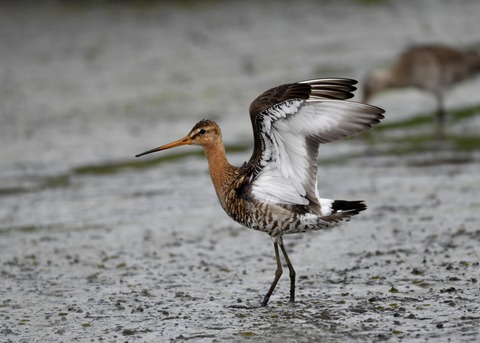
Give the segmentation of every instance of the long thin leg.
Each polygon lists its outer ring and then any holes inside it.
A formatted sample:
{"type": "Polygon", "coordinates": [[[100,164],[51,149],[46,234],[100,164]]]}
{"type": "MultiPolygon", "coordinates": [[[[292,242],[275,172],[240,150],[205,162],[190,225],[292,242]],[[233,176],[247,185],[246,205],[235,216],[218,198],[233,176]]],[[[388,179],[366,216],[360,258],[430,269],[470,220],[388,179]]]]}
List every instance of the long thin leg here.
{"type": "Polygon", "coordinates": [[[290,260],[283,244],[283,240],[281,241],[280,242],[280,247],[284,256],[286,262],[289,269],[289,274],[291,283],[290,286],[290,298],[289,302],[293,303],[295,300],[295,281],[296,273],[290,260]]]}
{"type": "MultiPolygon", "coordinates": [[[[274,280],[273,280],[269,290],[265,296],[262,302],[261,306],[266,306],[283,272],[282,266],[281,262],[278,248],[278,244],[274,241],[274,247],[277,265],[277,268],[275,274],[274,280]]],[[[283,247],[282,250],[283,252],[283,247]]]]}
{"type": "Polygon", "coordinates": [[[437,131],[439,135],[439,136],[443,136],[446,117],[446,112],[443,99],[443,94],[440,92],[436,92],[435,94],[437,102],[437,131]]]}

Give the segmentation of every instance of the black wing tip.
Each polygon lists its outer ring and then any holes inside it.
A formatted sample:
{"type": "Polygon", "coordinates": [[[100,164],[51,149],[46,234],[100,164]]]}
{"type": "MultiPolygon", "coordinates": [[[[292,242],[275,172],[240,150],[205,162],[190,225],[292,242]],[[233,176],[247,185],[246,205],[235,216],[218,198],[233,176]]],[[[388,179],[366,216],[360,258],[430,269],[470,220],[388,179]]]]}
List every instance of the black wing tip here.
{"type": "Polygon", "coordinates": [[[340,85],[338,84],[349,85],[354,85],[358,83],[356,79],[340,77],[326,77],[322,78],[319,78],[304,80],[297,83],[307,83],[311,85],[318,84],[318,83],[323,84],[333,84],[340,85]]]}
{"type": "Polygon", "coordinates": [[[372,112],[371,113],[376,116],[375,117],[376,122],[373,124],[377,124],[378,123],[385,118],[384,113],[385,115],[385,110],[379,107],[374,106],[369,104],[364,104],[371,108],[372,112]]]}
{"type": "Polygon", "coordinates": [[[337,213],[340,212],[346,215],[351,216],[358,214],[362,211],[366,210],[368,208],[363,200],[355,201],[338,200],[334,200],[334,201],[331,206],[333,213],[337,213]]]}
{"type": "Polygon", "coordinates": [[[353,91],[354,93],[357,89],[354,85],[358,83],[358,81],[354,79],[349,78],[331,77],[321,78],[307,80],[298,82],[300,84],[309,84],[311,91],[310,98],[325,99],[346,100],[354,97],[353,91]]]}

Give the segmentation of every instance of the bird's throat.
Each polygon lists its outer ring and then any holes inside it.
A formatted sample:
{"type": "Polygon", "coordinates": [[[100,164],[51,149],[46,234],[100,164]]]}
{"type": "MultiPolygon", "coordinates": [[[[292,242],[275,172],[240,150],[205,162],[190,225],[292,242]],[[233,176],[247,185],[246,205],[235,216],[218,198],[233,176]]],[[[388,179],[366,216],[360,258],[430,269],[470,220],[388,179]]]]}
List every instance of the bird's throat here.
{"type": "Polygon", "coordinates": [[[238,173],[238,168],[231,165],[228,161],[223,143],[212,146],[205,147],[205,153],[208,161],[209,169],[212,181],[217,195],[219,199],[222,204],[225,199],[227,191],[229,190],[231,185],[238,173]]]}

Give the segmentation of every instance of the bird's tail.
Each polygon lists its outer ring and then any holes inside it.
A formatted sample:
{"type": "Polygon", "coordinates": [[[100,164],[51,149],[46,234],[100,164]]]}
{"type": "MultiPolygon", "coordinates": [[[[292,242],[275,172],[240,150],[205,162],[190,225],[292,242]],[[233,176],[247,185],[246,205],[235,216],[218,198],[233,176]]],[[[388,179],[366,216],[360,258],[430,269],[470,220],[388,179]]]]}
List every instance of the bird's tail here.
{"type": "Polygon", "coordinates": [[[349,218],[360,213],[360,212],[365,210],[367,207],[364,201],[354,201],[338,200],[334,200],[331,204],[331,212],[328,216],[321,218],[327,221],[344,221],[349,220],[349,218]]]}

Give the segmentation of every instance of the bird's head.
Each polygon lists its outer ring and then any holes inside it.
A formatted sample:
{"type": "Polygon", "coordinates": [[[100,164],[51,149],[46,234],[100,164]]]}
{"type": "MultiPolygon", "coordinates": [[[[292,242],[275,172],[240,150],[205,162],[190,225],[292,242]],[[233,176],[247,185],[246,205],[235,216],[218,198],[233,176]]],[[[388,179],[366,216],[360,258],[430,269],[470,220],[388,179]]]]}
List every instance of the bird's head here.
{"type": "Polygon", "coordinates": [[[204,119],[197,123],[192,129],[187,136],[178,140],[144,152],[137,155],[134,157],[138,157],[155,152],[164,150],[184,145],[197,145],[201,146],[206,147],[217,144],[220,139],[221,142],[221,131],[218,125],[213,121],[204,119]]]}
{"type": "Polygon", "coordinates": [[[375,95],[385,89],[389,87],[389,75],[388,70],[378,69],[370,72],[366,77],[363,84],[363,97],[362,102],[367,103],[375,95]]]}

